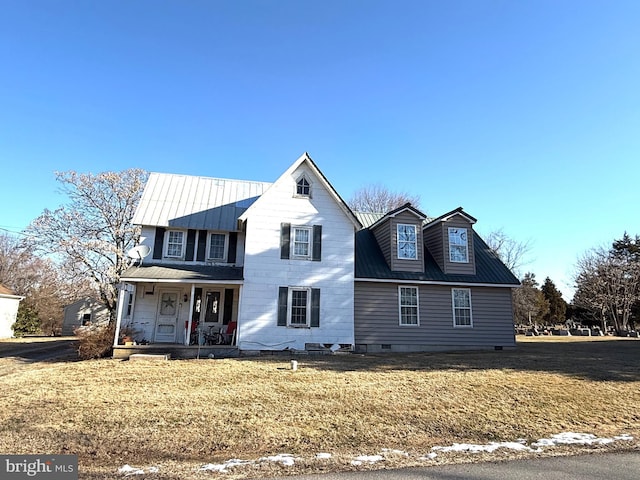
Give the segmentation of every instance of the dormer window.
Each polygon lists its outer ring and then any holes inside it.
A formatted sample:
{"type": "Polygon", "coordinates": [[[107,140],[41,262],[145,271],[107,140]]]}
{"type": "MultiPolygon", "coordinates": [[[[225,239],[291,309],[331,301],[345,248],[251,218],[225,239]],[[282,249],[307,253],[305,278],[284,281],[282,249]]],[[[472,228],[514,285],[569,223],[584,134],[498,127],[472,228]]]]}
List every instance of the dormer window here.
{"type": "Polygon", "coordinates": [[[449,248],[449,253],[450,261],[456,263],[469,263],[467,228],[450,227],[448,228],[449,248]]]}
{"type": "Polygon", "coordinates": [[[416,225],[397,224],[397,239],[398,259],[410,259],[414,260],[417,259],[417,242],[416,225]]]}
{"type": "Polygon", "coordinates": [[[311,190],[311,186],[309,181],[303,176],[296,182],[296,196],[301,197],[310,197],[311,190]]]}

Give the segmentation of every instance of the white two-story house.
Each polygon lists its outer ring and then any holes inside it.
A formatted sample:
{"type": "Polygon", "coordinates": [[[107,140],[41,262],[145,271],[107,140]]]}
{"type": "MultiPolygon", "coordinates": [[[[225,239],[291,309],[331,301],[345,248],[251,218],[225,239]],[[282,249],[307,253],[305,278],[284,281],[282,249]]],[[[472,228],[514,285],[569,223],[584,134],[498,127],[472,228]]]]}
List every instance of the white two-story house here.
{"type": "Polygon", "coordinates": [[[362,226],[309,156],[305,153],[273,183],[254,182],[156,173],[151,173],[133,221],[142,227],[141,245],[129,253],[138,261],[121,276],[116,343],[126,334],[137,344],[203,344],[209,338],[205,334],[222,330],[233,335],[224,339],[242,351],[281,350],[285,349],[300,350],[314,346],[350,348],[354,343],[354,298],[355,232],[362,226]]]}

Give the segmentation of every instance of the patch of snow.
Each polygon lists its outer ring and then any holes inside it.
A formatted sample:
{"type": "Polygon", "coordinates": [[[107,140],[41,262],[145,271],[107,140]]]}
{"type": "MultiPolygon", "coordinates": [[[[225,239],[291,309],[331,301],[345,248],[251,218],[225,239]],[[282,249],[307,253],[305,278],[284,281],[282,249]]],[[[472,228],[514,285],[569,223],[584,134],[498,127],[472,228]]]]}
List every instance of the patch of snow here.
{"type": "Polygon", "coordinates": [[[159,472],[159,468],[157,467],[149,467],[148,472],[149,473],[157,473],[159,472]]]}
{"type": "Polygon", "coordinates": [[[383,454],[395,455],[399,455],[407,457],[410,455],[405,451],[393,449],[389,449],[385,448],[381,450],[383,454]]]}
{"type": "Polygon", "coordinates": [[[208,471],[212,471],[222,473],[228,473],[228,469],[231,468],[243,465],[247,465],[255,462],[236,459],[232,459],[220,464],[207,464],[202,466],[199,470],[208,471]]]}
{"type": "Polygon", "coordinates": [[[484,445],[460,443],[455,443],[450,446],[436,446],[432,447],[432,451],[439,452],[468,452],[472,453],[491,452],[501,448],[505,448],[520,451],[536,451],[521,442],[493,442],[484,445]]]}
{"type": "Polygon", "coordinates": [[[286,466],[293,466],[295,463],[295,458],[290,454],[277,454],[279,455],[264,457],[261,458],[257,461],[263,461],[278,462],[286,466]]]}
{"type": "Polygon", "coordinates": [[[142,475],[145,473],[143,469],[136,468],[131,466],[127,464],[126,464],[118,469],[118,473],[126,476],[137,475],[142,475]]]}
{"type": "Polygon", "coordinates": [[[361,465],[365,462],[370,463],[374,463],[385,460],[384,459],[384,457],[380,455],[361,455],[359,456],[354,458],[351,462],[352,465],[356,466],[361,465]]]}
{"type": "Polygon", "coordinates": [[[326,453],[320,452],[322,453],[317,453],[315,457],[317,459],[328,459],[332,458],[332,454],[330,453],[326,453]]]}
{"type": "Polygon", "coordinates": [[[584,445],[600,445],[609,444],[619,440],[628,441],[633,440],[632,436],[626,434],[618,436],[612,438],[598,437],[592,434],[569,432],[565,432],[553,435],[549,438],[540,439],[536,442],[532,443],[532,446],[539,447],[549,447],[559,445],[579,444],[584,445]]]}
{"type": "Polygon", "coordinates": [[[432,460],[436,458],[437,456],[437,454],[433,452],[432,452],[428,454],[420,457],[417,459],[422,461],[426,460],[432,460]]]}

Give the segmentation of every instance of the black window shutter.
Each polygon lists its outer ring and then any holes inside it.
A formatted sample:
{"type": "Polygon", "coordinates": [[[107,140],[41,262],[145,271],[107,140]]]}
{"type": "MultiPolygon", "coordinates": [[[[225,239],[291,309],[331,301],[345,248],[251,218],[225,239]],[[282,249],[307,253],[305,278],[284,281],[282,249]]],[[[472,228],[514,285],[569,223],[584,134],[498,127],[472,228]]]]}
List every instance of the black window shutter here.
{"type": "Polygon", "coordinates": [[[234,289],[225,289],[224,309],[223,316],[223,324],[226,325],[230,323],[232,316],[233,301],[234,293],[234,289]]]}
{"type": "Polygon", "coordinates": [[[278,311],[277,326],[287,326],[287,315],[288,293],[288,287],[279,287],[278,304],[278,311]]]}
{"type": "Polygon", "coordinates": [[[185,259],[187,261],[193,261],[194,259],[195,240],[196,236],[196,230],[190,229],[189,228],[187,236],[186,252],[185,259]]]}
{"type": "Polygon", "coordinates": [[[290,237],[291,225],[288,223],[281,223],[281,259],[290,259],[290,237]]]}
{"type": "Polygon", "coordinates": [[[200,230],[199,233],[197,252],[197,261],[205,261],[206,250],[207,236],[207,230],[200,230]]]}
{"type": "Polygon", "coordinates": [[[237,247],[237,232],[230,232],[229,237],[229,245],[228,250],[227,263],[236,263],[237,247]]]}
{"type": "Polygon", "coordinates": [[[153,256],[153,259],[161,259],[162,257],[164,240],[165,228],[161,227],[156,227],[155,236],[153,256]]]}
{"type": "Polygon", "coordinates": [[[322,229],[322,225],[313,225],[313,242],[312,261],[320,261],[321,259],[322,229]]]}
{"type": "Polygon", "coordinates": [[[320,327],[320,288],[311,288],[311,314],[310,327],[320,327]]]}

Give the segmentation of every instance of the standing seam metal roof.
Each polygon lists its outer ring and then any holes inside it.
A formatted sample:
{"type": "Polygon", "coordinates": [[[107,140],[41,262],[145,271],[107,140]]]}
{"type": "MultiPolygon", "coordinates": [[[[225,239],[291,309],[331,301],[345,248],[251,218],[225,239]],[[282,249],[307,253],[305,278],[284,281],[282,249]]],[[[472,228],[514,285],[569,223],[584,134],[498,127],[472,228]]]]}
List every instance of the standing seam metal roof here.
{"type": "Polygon", "coordinates": [[[237,229],[237,219],[250,205],[270,187],[271,183],[263,182],[223,179],[206,177],[157,173],[153,172],[149,177],[133,219],[133,224],[195,229],[233,231],[237,229]]]}

